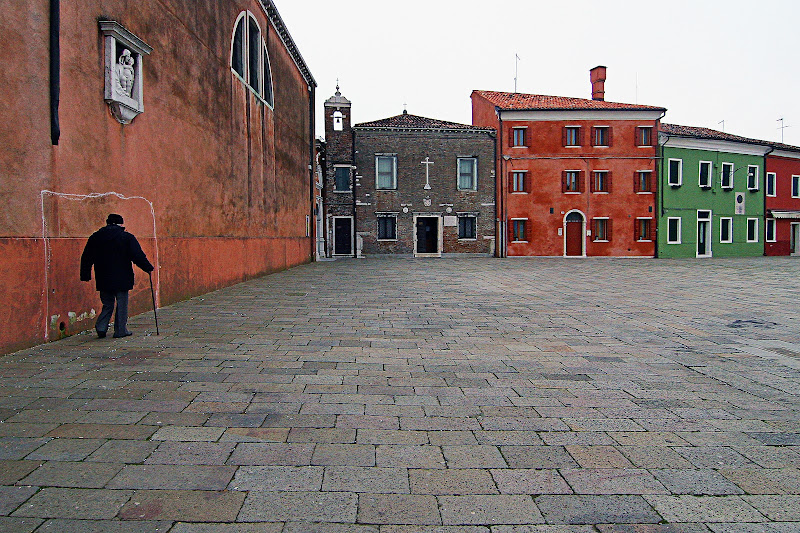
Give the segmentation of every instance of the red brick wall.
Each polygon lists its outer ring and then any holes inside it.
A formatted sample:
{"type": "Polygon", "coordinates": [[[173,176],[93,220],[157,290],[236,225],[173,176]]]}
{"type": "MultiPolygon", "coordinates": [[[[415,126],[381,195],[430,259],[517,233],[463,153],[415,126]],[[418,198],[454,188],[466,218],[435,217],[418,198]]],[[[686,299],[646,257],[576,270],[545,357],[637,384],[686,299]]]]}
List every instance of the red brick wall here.
{"type": "MultiPolygon", "coordinates": [[[[0,133],[0,164],[5,174],[0,189],[7,206],[0,216],[0,264],[5,274],[0,285],[0,300],[12,302],[12,310],[0,319],[0,353],[89,328],[93,320],[68,320],[100,307],[93,285],[78,282],[79,255],[88,235],[102,225],[108,212],[122,213],[128,228],[141,240],[152,262],[157,263],[160,301],[163,305],[258,275],[310,261],[313,242],[306,235],[305,217],[312,211],[310,170],[312,138],[308,85],[256,0],[201,0],[194,2],[144,0],[133,4],[122,0],[61,3],[61,44],[60,143],[54,147],[49,140],[48,0],[12,0],[6,11],[16,16],[0,18],[0,31],[9,41],[3,52],[2,82],[7,105],[0,107],[0,120],[15,127],[0,133]],[[112,117],[104,101],[103,42],[97,19],[114,19],[154,48],[144,60],[144,113],[124,127],[112,117]],[[263,105],[234,75],[229,66],[233,25],[241,10],[254,12],[265,35],[274,79],[275,109],[263,105]],[[132,200],[111,196],[81,201],[45,194],[44,190],[81,195],[115,192],[132,200]],[[65,322],[64,332],[48,327],[52,317],[65,322]]],[[[150,308],[148,278],[140,271],[132,297],[133,312],[150,308]]]]}

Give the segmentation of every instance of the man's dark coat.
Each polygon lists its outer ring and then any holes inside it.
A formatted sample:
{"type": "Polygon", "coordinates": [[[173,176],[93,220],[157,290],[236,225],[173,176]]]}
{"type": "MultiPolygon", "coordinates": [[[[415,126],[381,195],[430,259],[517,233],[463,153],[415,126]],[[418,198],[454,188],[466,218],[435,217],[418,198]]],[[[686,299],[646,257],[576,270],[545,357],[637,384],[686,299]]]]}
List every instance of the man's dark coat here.
{"type": "Polygon", "coordinates": [[[132,262],[146,272],[152,272],[154,268],[147,258],[135,236],[125,231],[124,227],[113,224],[109,224],[90,236],[81,258],[80,277],[81,281],[90,281],[92,265],[94,265],[97,290],[111,292],[131,291],[134,284],[134,277],[132,262]]]}

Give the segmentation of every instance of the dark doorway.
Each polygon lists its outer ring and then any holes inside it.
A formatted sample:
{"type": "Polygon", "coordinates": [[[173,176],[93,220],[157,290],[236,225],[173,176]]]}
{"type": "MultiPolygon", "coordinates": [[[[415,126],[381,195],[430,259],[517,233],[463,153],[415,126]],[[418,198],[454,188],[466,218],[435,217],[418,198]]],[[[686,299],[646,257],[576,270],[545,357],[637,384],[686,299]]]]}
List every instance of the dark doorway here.
{"type": "Polygon", "coordinates": [[[439,253],[438,246],[439,217],[417,217],[416,235],[417,241],[416,252],[419,254],[435,254],[439,253]]]}
{"type": "Polygon", "coordinates": [[[566,220],[566,256],[583,256],[583,217],[580,213],[574,212],[567,215],[566,220]]]}
{"type": "Polygon", "coordinates": [[[352,219],[348,217],[336,217],[334,220],[334,255],[352,255],[352,219]]]}

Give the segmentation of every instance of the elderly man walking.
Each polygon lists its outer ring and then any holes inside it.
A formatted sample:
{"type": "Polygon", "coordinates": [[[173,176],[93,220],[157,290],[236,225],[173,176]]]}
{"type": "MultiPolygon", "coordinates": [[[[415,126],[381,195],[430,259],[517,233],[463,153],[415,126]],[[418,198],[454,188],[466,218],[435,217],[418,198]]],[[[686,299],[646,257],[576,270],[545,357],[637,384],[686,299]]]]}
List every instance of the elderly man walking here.
{"type": "Polygon", "coordinates": [[[91,281],[91,270],[94,265],[97,289],[103,306],[95,325],[98,338],[105,338],[110,320],[116,302],[116,312],[114,316],[114,337],[118,338],[133,335],[127,328],[128,310],[128,294],[134,284],[133,263],[146,272],[152,272],[154,268],[147,258],[135,236],[124,230],[122,216],[115,214],[109,214],[106,221],[106,226],[93,233],[89,238],[81,258],[80,277],[81,281],[91,281]]]}

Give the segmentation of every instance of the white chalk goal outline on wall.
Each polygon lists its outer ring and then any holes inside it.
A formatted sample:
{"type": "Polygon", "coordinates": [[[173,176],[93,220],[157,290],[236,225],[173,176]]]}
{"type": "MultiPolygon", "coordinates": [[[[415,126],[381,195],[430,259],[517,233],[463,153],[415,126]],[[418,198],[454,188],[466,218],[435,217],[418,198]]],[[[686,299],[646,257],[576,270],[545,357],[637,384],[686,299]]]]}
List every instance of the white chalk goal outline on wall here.
{"type": "Polygon", "coordinates": [[[42,222],[42,236],[44,248],[44,277],[43,298],[45,307],[43,317],[43,331],[44,341],[47,342],[49,338],[50,299],[49,294],[49,272],[51,264],[51,255],[50,238],[47,233],[47,225],[45,211],[45,197],[54,197],[74,201],[80,201],[96,199],[113,196],[121,200],[142,200],[148,204],[153,222],[153,234],[155,253],[154,261],[155,271],[155,296],[156,308],[160,308],[160,286],[159,251],[154,207],[152,202],[141,196],[128,196],[115,192],[94,193],[84,194],[62,193],[43,189],[40,193],[40,202],[42,222]]]}

